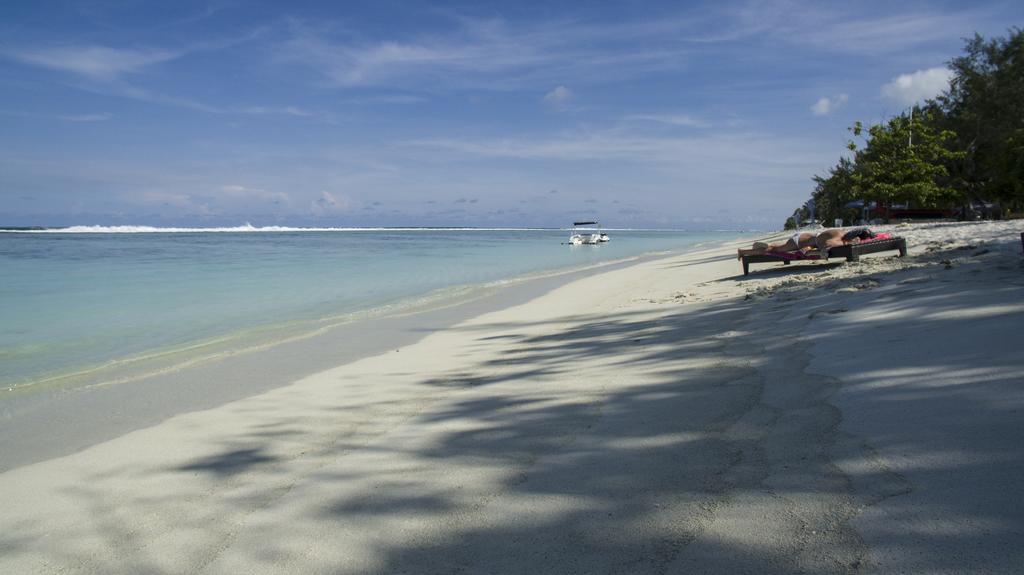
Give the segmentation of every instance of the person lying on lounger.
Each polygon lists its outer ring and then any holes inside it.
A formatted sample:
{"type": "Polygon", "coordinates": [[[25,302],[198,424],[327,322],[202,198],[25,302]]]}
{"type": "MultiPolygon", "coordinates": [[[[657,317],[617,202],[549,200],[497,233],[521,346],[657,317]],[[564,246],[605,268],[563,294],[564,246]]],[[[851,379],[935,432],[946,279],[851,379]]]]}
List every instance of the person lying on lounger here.
{"type": "Polygon", "coordinates": [[[821,251],[824,252],[831,248],[849,244],[858,243],[864,240],[869,240],[874,238],[878,235],[869,229],[861,227],[845,231],[839,228],[828,229],[823,231],[817,235],[814,241],[815,246],[821,251]]]}
{"type": "Polygon", "coordinates": [[[737,259],[742,259],[743,256],[796,251],[806,252],[816,249],[823,251],[831,248],[873,238],[877,235],[868,228],[856,228],[846,231],[840,228],[831,228],[817,234],[806,232],[799,232],[795,233],[783,242],[769,243],[755,241],[751,249],[738,249],[737,259]]]}
{"type": "Polygon", "coordinates": [[[759,241],[753,243],[752,248],[748,249],[738,249],[737,260],[748,255],[759,255],[769,253],[789,252],[810,250],[816,248],[816,234],[807,232],[797,232],[782,242],[768,243],[759,241]]]}

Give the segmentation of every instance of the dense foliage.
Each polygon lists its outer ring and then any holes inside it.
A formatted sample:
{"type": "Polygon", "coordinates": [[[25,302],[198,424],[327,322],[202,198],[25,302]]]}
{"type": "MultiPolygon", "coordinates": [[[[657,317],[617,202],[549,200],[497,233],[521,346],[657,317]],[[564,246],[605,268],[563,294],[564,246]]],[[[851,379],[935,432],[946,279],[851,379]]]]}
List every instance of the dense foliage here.
{"type": "Polygon", "coordinates": [[[865,127],[859,122],[850,128],[855,140],[848,145],[853,158],[841,158],[826,176],[814,176],[815,187],[810,201],[787,221],[787,228],[808,217],[811,204],[818,219],[828,221],[838,218],[853,222],[864,215],[863,206],[887,207],[896,205],[926,208],[956,209],[961,216],[970,216],[974,210],[992,208],[988,215],[1000,216],[1024,211],[1024,31],[1013,28],[1006,37],[986,41],[979,35],[967,41],[963,55],[949,62],[952,77],[949,89],[941,95],[882,124],[865,127]]]}
{"type": "Polygon", "coordinates": [[[856,169],[851,171],[849,182],[853,188],[884,204],[945,205],[958,200],[958,194],[950,184],[948,165],[964,156],[963,152],[952,150],[950,144],[955,138],[955,132],[939,128],[938,113],[934,110],[922,111],[914,107],[910,113],[892,118],[887,124],[872,126],[866,130],[857,122],[851,129],[854,135],[865,138],[865,147],[859,150],[854,142],[850,142],[849,149],[856,152],[855,161],[856,169]]]}

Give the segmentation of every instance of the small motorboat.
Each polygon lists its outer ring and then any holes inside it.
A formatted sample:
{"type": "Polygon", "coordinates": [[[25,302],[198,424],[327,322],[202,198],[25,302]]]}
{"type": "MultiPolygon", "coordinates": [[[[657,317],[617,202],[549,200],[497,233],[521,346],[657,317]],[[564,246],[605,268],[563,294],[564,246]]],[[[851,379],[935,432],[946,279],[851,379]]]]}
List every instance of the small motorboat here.
{"type": "Polygon", "coordinates": [[[569,245],[594,245],[608,241],[607,235],[600,231],[600,227],[597,221],[585,221],[583,222],[574,222],[569,241],[569,245]],[[598,228],[596,232],[591,231],[593,228],[581,228],[581,226],[597,226],[598,228]],[[606,239],[601,239],[603,237],[606,239]]]}

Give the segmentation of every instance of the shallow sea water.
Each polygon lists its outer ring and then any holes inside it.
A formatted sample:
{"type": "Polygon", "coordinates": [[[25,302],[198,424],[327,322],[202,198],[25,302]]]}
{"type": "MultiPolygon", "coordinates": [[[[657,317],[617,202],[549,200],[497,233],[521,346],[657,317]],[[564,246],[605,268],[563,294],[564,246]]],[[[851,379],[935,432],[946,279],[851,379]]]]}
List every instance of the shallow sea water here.
{"type": "Polygon", "coordinates": [[[651,253],[687,250],[700,243],[723,241],[736,236],[737,232],[609,231],[613,241],[599,246],[566,246],[566,230],[393,230],[247,231],[195,231],[124,233],[1,233],[0,243],[0,386],[12,388],[65,380],[105,371],[166,369],[198,357],[290,337],[344,321],[432,305],[519,278],[578,269],[651,253]]]}

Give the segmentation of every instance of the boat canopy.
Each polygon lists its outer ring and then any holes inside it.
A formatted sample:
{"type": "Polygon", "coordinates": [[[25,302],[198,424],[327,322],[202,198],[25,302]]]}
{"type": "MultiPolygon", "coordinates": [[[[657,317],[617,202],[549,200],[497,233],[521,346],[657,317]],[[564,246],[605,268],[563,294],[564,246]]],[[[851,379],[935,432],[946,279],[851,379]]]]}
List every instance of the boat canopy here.
{"type": "Polygon", "coordinates": [[[574,226],[589,225],[595,225],[599,222],[591,221],[584,221],[580,222],[574,222],[573,224],[574,226]]]}

